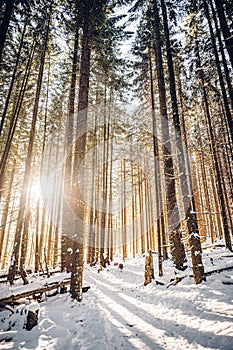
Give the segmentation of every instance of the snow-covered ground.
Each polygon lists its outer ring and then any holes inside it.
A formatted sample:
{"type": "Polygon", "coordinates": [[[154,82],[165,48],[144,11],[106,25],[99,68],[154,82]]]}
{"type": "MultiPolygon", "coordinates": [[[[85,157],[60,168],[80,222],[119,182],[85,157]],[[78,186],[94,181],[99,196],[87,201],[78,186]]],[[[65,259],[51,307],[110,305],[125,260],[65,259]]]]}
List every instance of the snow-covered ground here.
{"type": "MultiPolygon", "coordinates": [[[[84,275],[85,285],[92,286],[83,296],[83,300],[80,304],[70,298],[69,293],[61,294],[48,298],[39,304],[39,318],[38,325],[28,332],[24,327],[26,317],[24,304],[20,305],[11,312],[6,310],[0,312],[0,349],[67,350],[79,349],[84,350],[135,350],[150,349],[154,350],[167,349],[177,350],[182,349],[204,349],[233,350],[233,284],[233,270],[228,270],[208,276],[206,282],[194,286],[190,267],[180,275],[185,276],[182,281],[175,285],[170,284],[170,279],[174,277],[174,270],[170,261],[164,263],[164,277],[159,279],[156,275],[156,280],[165,283],[159,286],[155,281],[144,287],[144,257],[126,260],[122,273],[115,265],[98,273],[96,268],[86,268],[84,275]]],[[[233,257],[231,253],[221,247],[204,251],[204,262],[206,271],[213,269],[233,266],[233,257]]],[[[13,291],[4,284],[0,284],[0,298],[13,291]]],[[[31,288],[32,284],[24,287],[14,286],[14,292],[19,288],[31,288]]],[[[36,308],[35,302],[31,301],[27,307],[36,308]]],[[[154,256],[156,272],[157,268],[156,256],[154,256]]]]}

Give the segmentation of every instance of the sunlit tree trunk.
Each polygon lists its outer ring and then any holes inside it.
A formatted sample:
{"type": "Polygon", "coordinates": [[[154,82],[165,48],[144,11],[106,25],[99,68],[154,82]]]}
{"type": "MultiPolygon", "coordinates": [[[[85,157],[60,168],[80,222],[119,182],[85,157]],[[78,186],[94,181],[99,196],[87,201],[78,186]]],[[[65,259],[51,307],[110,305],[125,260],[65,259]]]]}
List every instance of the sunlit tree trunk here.
{"type": "Polygon", "coordinates": [[[72,218],[70,216],[69,208],[67,208],[66,198],[68,198],[71,194],[72,186],[72,166],[74,134],[74,122],[75,100],[76,86],[78,65],[79,39],[79,33],[80,25],[79,20],[76,14],[75,31],[74,44],[72,62],[72,68],[70,89],[69,94],[67,123],[66,136],[66,152],[67,152],[65,164],[64,175],[64,188],[65,196],[63,204],[63,210],[62,214],[63,218],[62,224],[63,224],[62,230],[61,241],[61,270],[64,271],[70,272],[71,258],[70,252],[70,248],[72,248],[72,240],[69,233],[70,230],[69,225],[67,222],[69,217],[71,222],[72,218]]]}
{"type": "MultiPolygon", "coordinates": [[[[215,238],[214,233],[214,227],[212,217],[212,213],[211,215],[212,210],[210,204],[211,193],[210,193],[208,184],[207,180],[207,176],[204,162],[202,153],[200,156],[200,162],[202,175],[204,192],[205,196],[205,200],[207,213],[207,218],[209,218],[208,222],[209,224],[209,226],[208,226],[211,238],[212,243],[214,243],[215,238]]],[[[201,192],[200,195],[201,197],[201,192]]]]}
{"type": "Polygon", "coordinates": [[[145,253],[145,233],[144,226],[145,228],[144,221],[145,219],[144,214],[144,210],[143,191],[143,178],[141,169],[138,166],[138,198],[139,204],[140,222],[140,228],[141,246],[141,254],[145,253]]]}
{"type": "Polygon", "coordinates": [[[5,239],[6,241],[6,234],[5,236],[6,230],[7,220],[9,216],[9,207],[11,198],[14,175],[16,167],[16,160],[14,160],[14,161],[11,172],[9,181],[7,186],[8,188],[6,196],[5,201],[4,207],[1,214],[2,214],[1,218],[0,227],[0,260],[2,261],[1,257],[3,253],[3,244],[5,239]]]}
{"type": "Polygon", "coordinates": [[[187,180],[188,194],[190,198],[190,204],[186,211],[186,218],[191,218],[193,219],[186,220],[188,232],[189,232],[188,239],[189,244],[191,253],[192,265],[194,276],[194,282],[197,284],[202,282],[204,273],[204,268],[202,262],[202,254],[199,229],[197,221],[197,215],[192,215],[197,212],[195,198],[197,186],[195,175],[193,177],[192,169],[190,165],[190,158],[188,152],[190,152],[187,135],[186,128],[184,113],[183,99],[183,95],[182,86],[180,78],[180,72],[178,72],[178,90],[180,99],[181,109],[180,127],[181,127],[183,141],[186,151],[184,155],[185,167],[187,170],[188,177],[187,180]]]}
{"type": "Polygon", "coordinates": [[[126,163],[125,158],[122,162],[121,167],[121,176],[123,181],[122,206],[121,210],[122,216],[122,220],[121,224],[122,228],[122,246],[123,256],[123,260],[124,262],[127,257],[128,253],[127,252],[127,242],[128,244],[127,235],[127,216],[126,199],[128,188],[126,188],[126,163]]]}
{"type": "Polygon", "coordinates": [[[105,82],[104,91],[104,98],[103,125],[103,140],[102,145],[103,143],[102,152],[102,156],[101,163],[102,161],[101,178],[102,192],[101,221],[101,228],[100,235],[101,233],[100,242],[101,243],[100,250],[100,263],[104,268],[105,266],[105,258],[104,254],[107,247],[107,240],[108,240],[106,227],[107,223],[107,218],[106,214],[107,208],[107,204],[108,182],[108,137],[107,114],[107,89],[106,84],[105,82]]]}
{"type": "Polygon", "coordinates": [[[39,270],[39,238],[39,234],[40,210],[40,200],[38,199],[36,206],[36,216],[35,233],[35,241],[34,239],[35,245],[35,257],[34,262],[35,266],[34,270],[36,274],[39,270]]]}
{"type": "Polygon", "coordinates": [[[157,225],[157,236],[158,262],[158,266],[159,276],[163,276],[162,261],[162,242],[161,238],[162,234],[161,229],[161,222],[164,218],[162,214],[163,210],[162,208],[161,179],[160,175],[161,173],[159,158],[158,140],[157,133],[157,123],[155,111],[154,91],[153,78],[153,73],[152,69],[151,54],[149,56],[150,79],[150,85],[152,116],[153,143],[154,163],[155,185],[155,200],[156,212],[155,216],[157,225]]]}
{"type": "Polygon", "coordinates": [[[12,142],[15,132],[22,105],[26,90],[31,70],[32,65],[32,61],[35,53],[35,42],[34,40],[31,46],[30,51],[25,70],[25,72],[20,89],[20,90],[15,107],[15,108],[12,115],[10,119],[10,123],[6,141],[3,153],[1,158],[0,165],[0,198],[1,196],[1,191],[3,188],[4,179],[6,166],[9,155],[12,142]]]}
{"type": "MultiPolygon", "coordinates": [[[[113,245],[114,244],[113,239],[114,234],[113,231],[113,209],[112,205],[113,195],[113,178],[112,180],[113,174],[113,142],[111,138],[112,132],[112,130],[110,124],[110,120],[109,122],[109,139],[110,137],[109,144],[110,151],[109,153],[110,163],[109,178],[110,176],[109,183],[109,205],[108,207],[109,211],[108,220],[109,240],[109,247],[108,256],[110,261],[114,260],[113,259],[114,248],[113,245]]],[[[111,102],[111,95],[110,97],[110,104],[111,102]]]]}
{"type": "MultiPolygon", "coordinates": [[[[20,250],[21,241],[24,241],[26,233],[24,230],[24,223],[25,215],[27,208],[27,202],[29,187],[31,172],[32,159],[33,153],[33,148],[35,137],[35,131],[38,113],[39,102],[42,84],[43,75],[45,62],[45,56],[47,48],[48,37],[49,33],[49,27],[51,15],[51,8],[49,16],[47,23],[46,33],[43,46],[43,49],[41,53],[40,64],[37,80],[36,94],[35,99],[32,116],[32,120],[29,138],[29,143],[25,162],[25,166],[23,182],[20,200],[19,211],[17,221],[16,231],[14,244],[13,255],[13,260],[10,269],[12,273],[13,279],[19,266],[20,250]]],[[[24,263],[24,256],[21,256],[21,261],[20,265],[22,270],[24,263]]]]}
{"type": "Polygon", "coordinates": [[[221,171],[218,160],[217,155],[217,150],[214,135],[209,106],[207,93],[205,85],[203,72],[201,67],[201,63],[199,51],[198,42],[196,42],[195,52],[197,61],[197,67],[199,70],[199,77],[201,82],[201,86],[203,98],[203,104],[205,109],[206,121],[210,138],[210,146],[213,157],[215,169],[216,170],[217,182],[218,194],[219,198],[224,230],[224,235],[226,247],[232,252],[232,247],[227,217],[227,210],[224,199],[224,192],[221,175],[221,171]]]}

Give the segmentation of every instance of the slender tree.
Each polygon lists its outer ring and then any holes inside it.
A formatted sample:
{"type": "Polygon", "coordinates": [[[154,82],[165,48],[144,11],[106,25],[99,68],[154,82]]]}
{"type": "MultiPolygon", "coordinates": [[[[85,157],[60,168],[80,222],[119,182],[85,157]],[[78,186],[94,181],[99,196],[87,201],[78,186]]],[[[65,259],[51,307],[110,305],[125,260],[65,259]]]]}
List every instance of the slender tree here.
{"type": "MultiPolygon", "coordinates": [[[[187,179],[186,174],[188,174],[188,181],[192,181],[190,179],[191,174],[188,172],[189,170],[186,166],[184,155],[184,148],[182,142],[180,119],[178,107],[176,87],[174,70],[172,46],[170,40],[170,36],[168,24],[167,11],[166,6],[164,0],[161,0],[164,30],[166,46],[167,60],[168,66],[169,84],[171,100],[173,117],[173,123],[175,135],[175,143],[179,154],[178,158],[181,187],[181,190],[185,209],[187,205],[187,194],[192,197],[189,206],[192,210],[188,209],[188,213],[186,213],[186,219],[188,231],[190,237],[191,249],[195,250],[197,247],[196,253],[192,254],[193,266],[199,267],[198,279],[195,278],[195,283],[201,282],[204,270],[200,254],[200,240],[199,236],[196,213],[193,209],[195,207],[193,194],[189,192],[187,183],[187,179]],[[195,260],[198,255],[198,261],[195,260]],[[195,237],[195,246],[194,243],[194,235],[195,237]]],[[[196,276],[195,272],[193,276],[196,276]]]]}
{"type": "Polygon", "coordinates": [[[171,247],[171,252],[173,257],[174,263],[177,268],[182,268],[185,260],[185,255],[184,246],[181,240],[181,236],[179,228],[180,226],[180,220],[176,197],[176,193],[174,177],[173,161],[171,153],[171,147],[168,120],[165,83],[162,52],[160,27],[159,26],[160,22],[157,1],[154,1],[153,6],[154,25],[155,37],[154,46],[156,63],[159,97],[160,112],[162,133],[164,148],[163,146],[164,167],[166,182],[166,198],[168,209],[169,231],[169,235],[171,247]]]}
{"type": "Polygon", "coordinates": [[[231,32],[230,31],[229,26],[227,22],[225,11],[222,0],[214,0],[218,15],[220,25],[225,42],[226,48],[228,52],[232,68],[233,68],[233,37],[231,32]]]}
{"type": "Polygon", "coordinates": [[[1,62],[3,50],[6,38],[6,36],[10,21],[11,17],[15,2],[15,0],[9,0],[5,1],[5,9],[3,17],[0,24],[0,62],[1,62]]]}
{"type": "Polygon", "coordinates": [[[21,241],[25,242],[27,233],[24,229],[24,222],[27,205],[29,187],[31,170],[34,140],[35,140],[35,130],[38,114],[39,100],[41,92],[45,60],[45,56],[47,48],[50,21],[51,19],[51,11],[52,9],[50,5],[49,17],[48,15],[46,30],[46,36],[45,34],[43,49],[41,54],[39,72],[38,72],[36,93],[34,105],[30,132],[28,149],[25,163],[25,167],[24,176],[20,201],[19,211],[17,221],[16,232],[14,244],[13,260],[12,260],[10,268],[10,278],[14,278],[19,265],[20,263],[21,271],[23,272],[24,261],[25,257],[21,255],[21,262],[20,259],[20,245],[21,241]]]}
{"type": "MultiPolygon", "coordinates": [[[[84,159],[85,155],[87,120],[87,114],[89,91],[90,67],[91,44],[90,43],[90,30],[91,20],[90,16],[93,3],[85,0],[83,8],[83,31],[82,46],[80,72],[79,85],[78,108],[78,114],[77,127],[80,136],[77,138],[75,146],[75,157],[74,164],[75,168],[74,175],[76,178],[78,169],[82,160],[84,159]]],[[[80,301],[82,300],[83,257],[84,227],[84,206],[79,195],[76,191],[77,205],[77,210],[76,214],[79,219],[79,224],[75,228],[75,233],[77,238],[73,237],[73,251],[71,277],[71,297],[80,301]]],[[[76,183],[77,179],[74,177],[72,181],[76,183]]]]}

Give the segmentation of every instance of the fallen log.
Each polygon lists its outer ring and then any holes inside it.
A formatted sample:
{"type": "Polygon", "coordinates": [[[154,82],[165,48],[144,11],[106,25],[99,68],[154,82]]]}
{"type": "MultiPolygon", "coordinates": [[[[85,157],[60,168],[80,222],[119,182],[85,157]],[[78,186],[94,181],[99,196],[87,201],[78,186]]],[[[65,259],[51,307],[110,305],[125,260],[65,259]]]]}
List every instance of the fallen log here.
{"type": "MultiPolygon", "coordinates": [[[[7,278],[6,276],[6,279],[3,275],[3,278],[1,275],[0,279],[0,283],[8,283],[9,282],[7,278]]],[[[15,281],[21,278],[21,276],[17,276],[14,278],[14,282],[15,281]]]]}
{"type": "MultiPolygon", "coordinates": [[[[189,277],[193,278],[193,274],[189,274],[191,275],[177,276],[173,279],[171,279],[169,284],[166,285],[166,288],[168,288],[173,285],[176,285],[185,278],[188,277],[189,277]]],[[[220,268],[205,272],[203,276],[204,278],[211,275],[215,273],[219,273],[224,271],[231,270],[233,269],[233,266],[227,266],[229,267],[220,268]]],[[[158,285],[164,285],[166,284],[157,280],[155,280],[155,283],[158,285]]],[[[229,284],[229,285],[233,284],[233,282],[231,281],[224,281],[221,283],[225,284],[229,284]]]]}
{"type": "Polygon", "coordinates": [[[180,277],[176,276],[175,278],[170,281],[170,283],[165,287],[168,288],[172,285],[176,285],[180,282],[186,277],[188,276],[184,276],[180,277]]]}
{"type": "Polygon", "coordinates": [[[233,266],[228,266],[228,267],[213,269],[215,270],[208,271],[204,273],[204,276],[209,276],[215,273],[219,273],[223,271],[225,271],[233,269],[233,266]]]}
{"type": "MultiPolygon", "coordinates": [[[[25,292],[17,294],[12,294],[11,296],[4,298],[0,299],[0,306],[13,303],[20,299],[29,297],[30,296],[34,296],[38,294],[42,294],[49,291],[63,287],[70,284],[70,278],[68,279],[66,279],[61,282],[54,282],[50,284],[45,284],[43,287],[32,290],[25,292]]],[[[83,293],[87,292],[90,288],[90,286],[86,286],[82,288],[83,293]]]]}
{"type": "Polygon", "coordinates": [[[233,285],[233,281],[222,281],[222,284],[227,285],[233,285]]]}
{"type": "MultiPolygon", "coordinates": [[[[31,275],[42,276],[43,276],[47,275],[48,274],[42,271],[37,272],[33,272],[31,269],[27,269],[26,272],[31,275]]],[[[6,274],[0,274],[0,283],[7,283],[9,282],[7,278],[9,273],[4,273],[6,274]]],[[[54,274],[62,272],[59,270],[49,270],[49,272],[50,276],[54,275],[54,274]]],[[[21,278],[21,276],[20,276],[18,271],[17,270],[17,275],[15,276],[14,281],[15,281],[21,278]]]]}
{"type": "Polygon", "coordinates": [[[226,246],[223,244],[205,244],[207,245],[202,244],[202,249],[216,248],[221,247],[219,248],[224,247],[226,246]]]}
{"type": "MultiPolygon", "coordinates": [[[[227,266],[229,267],[218,268],[210,271],[204,272],[204,275],[202,276],[206,277],[216,273],[219,273],[224,271],[231,270],[233,269],[233,266],[227,266]]],[[[193,274],[191,274],[188,276],[194,278],[193,277],[193,274]]],[[[187,276],[183,276],[182,279],[185,277],[187,277],[187,276]]]]}

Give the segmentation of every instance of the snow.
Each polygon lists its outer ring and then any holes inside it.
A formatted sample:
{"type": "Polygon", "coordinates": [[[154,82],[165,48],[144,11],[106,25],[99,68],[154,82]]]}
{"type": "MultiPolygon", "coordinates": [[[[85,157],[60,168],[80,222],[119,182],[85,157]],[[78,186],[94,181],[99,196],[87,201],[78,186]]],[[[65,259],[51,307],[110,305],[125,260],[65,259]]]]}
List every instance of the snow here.
{"type": "MultiPolygon", "coordinates": [[[[155,280],[165,284],[157,284],[154,280],[148,285],[144,287],[144,257],[138,257],[134,259],[126,259],[122,272],[114,263],[99,273],[97,267],[91,268],[87,266],[84,272],[84,285],[90,285],[88,292],[83,294],[83,301],[80,303],[71,299],[69,293],[61,294],[47,298],[39,304],[33,300],[27,301],[27,305],[21,304],[14,309],[10,307],[0,312],[0,349],[67,350],[79,349],[84,350],[133,350],[150,349],[154,350],[167,349],[177,350],[188,349],[204,349],[233,350],[233,284],[225,284],[233,281],[233,269],[206,276],[206,282],[194,286],[191,268],[175,275],[171,261],[164,262],[164,276],[160,278],[156,276],[155,280]],[[27,310],[39,310],[38,325],[28,332],[24,327],[27,310]],[[175,285],[171,280],[176,276],[185,277],[175,285]]],[[[214,249],[210,248],[204,251],[203,256],[205,271],[209,271],[233,266],[233,255],[225,249],[219,247],[214,249]]],[[[26,290],[35,284],[31,284],[27,286],[16,286],[13,291],[7,284],[0,284],[0,298],[13,292],[18,288],[26,290]]],[[[40,281],[41,277],[31,276],[31,282],[37,280],[36,285],[42,285],[45,281],[40,281]]],[[[64,278],[64,274],[52,276],[53,280],[60,280],[64,278]]],[[[157,257],[154,253],[155,273],[157,270],[157,257]]]]}

